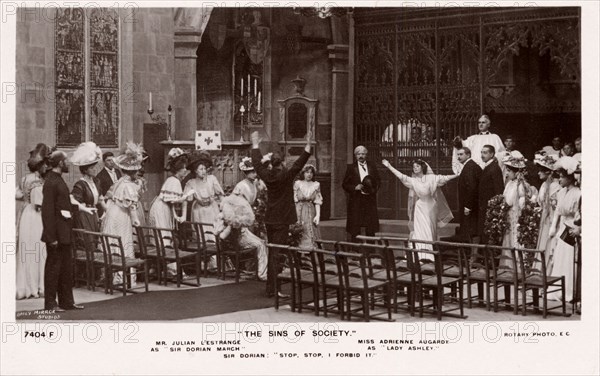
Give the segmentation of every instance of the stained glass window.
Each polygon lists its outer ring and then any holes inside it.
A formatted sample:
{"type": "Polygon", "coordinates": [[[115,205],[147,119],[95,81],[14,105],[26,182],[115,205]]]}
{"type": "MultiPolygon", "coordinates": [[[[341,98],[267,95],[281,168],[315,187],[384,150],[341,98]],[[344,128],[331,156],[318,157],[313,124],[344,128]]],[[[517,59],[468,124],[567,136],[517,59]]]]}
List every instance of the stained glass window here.
{"type": "Polygon", "coordinates": [[[56,125],[57,145],[63,147],[73,147],[87,140],[92,141],[103,147],[118,147],[119,126],[119,17],[115,9],[99,8],[84,10],[80,8],[58,8],[55,29],[56,125]],[[86,114],[86,101],[88,105],[86,114]]]}

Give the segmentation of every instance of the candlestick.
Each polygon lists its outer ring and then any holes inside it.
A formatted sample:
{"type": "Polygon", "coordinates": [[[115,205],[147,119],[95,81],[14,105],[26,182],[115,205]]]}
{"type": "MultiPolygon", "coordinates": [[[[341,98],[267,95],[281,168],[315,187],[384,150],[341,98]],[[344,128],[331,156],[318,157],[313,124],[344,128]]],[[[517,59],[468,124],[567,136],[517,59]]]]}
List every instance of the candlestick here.
{"type": "Polygon", "coordinates": [[[244,142],[244,136],[243,138],[244,130],[244,115],[245,109],[244,105],[241,105],[240,110],[241,127],[240,128],[240,142],[244,142]]]}
{"type": "Polygon", "coordinates": [[[168,136],[167,140],[170,141],[171,141],[172,125],[171,119],[172,115],[172,108],[170,104],[168,107],[168,117],[167,132],[167,136],[168,136]]]}
{"type": "Polygon", "coordinates": [[[254,95],[256,98],[257,92],[257,79],[255,79],[254,82],[254,95]]]}
{"type": "Polygon", "coordinates": [[[258,97],[257,112],[260,113],[261,111],[261,92],[258,92],[258,97]]]}
{"type": "Polygon", "coordinates": [[[242,77],[241,80],[241,94],[240,94],[243,98],[244,90],[244,81],[242,77]]]}
{"type": "Polygon", "coordinates": [[[251,91],[251,87],[250,74],[248,74],[248,93],[249,95],[251,91]]]}
{"type": "Polygon", "coordinates": [[[152,92],[149,92],[149,107],[148,111],[151,112],[153,112],[152,99],[152,92]]]}

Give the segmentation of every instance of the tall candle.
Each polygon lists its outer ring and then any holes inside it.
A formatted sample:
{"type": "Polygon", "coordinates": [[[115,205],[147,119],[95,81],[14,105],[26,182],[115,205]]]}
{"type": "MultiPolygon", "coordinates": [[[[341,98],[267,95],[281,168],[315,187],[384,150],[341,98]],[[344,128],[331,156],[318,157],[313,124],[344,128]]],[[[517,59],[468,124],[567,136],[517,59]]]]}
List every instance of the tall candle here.
{"type": "Polygon", "coordinates": [[[152,102],[152,92],[149,92],[149,110],[152,110],[153,109],[152,102]]]}
{"type": "Polygon", "coordinates": [[[259,112],[261,108],[261,92],[258,92],[258,103],[257,108],[259,112]]]}
{"type": "Polygon", "coordinates": [[[248,93],[249,95],[251,91],[251,87],[250,74],[248,74],[248,93]]]}
{"type": "Polygon", "coordinates": [[[254,83],[254,96],[258,95],[257,94],[257,81],[255,78],[254,83]]]}
{"type": "Polygon", "coordinates": [[[241,80],[241,94],[240,94],[243,98],[244,90],[244,81],[242,77],[241,80]]]}

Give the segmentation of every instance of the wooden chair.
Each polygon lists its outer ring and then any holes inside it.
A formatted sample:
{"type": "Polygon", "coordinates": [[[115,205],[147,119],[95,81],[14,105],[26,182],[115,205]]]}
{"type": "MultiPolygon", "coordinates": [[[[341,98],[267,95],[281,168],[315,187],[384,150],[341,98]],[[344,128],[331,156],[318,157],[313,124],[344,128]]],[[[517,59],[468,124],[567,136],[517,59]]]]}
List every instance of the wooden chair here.
{"type": "Polygon", "coordinates": [[[106,277],[109,281],[109,289],[111,296],[115,288],[113,279],[114,273],[121,273],[123,279],[119,285],[124,297],[127,292],[135,293],[142,287],[133,287],[131,284],[131,276],[143,274],[144,278],[144,286],[146,293],[148,290],[148,264],[146,260],[126,256],[122,241],[120,236],[115,236],[107,234],[101,234],[105,251],[108,256],[108,270],[106,277]]]}
{"type": "Polygon", "coordinates": [[[167,285],[168,277],[168,270],[167,265],[174,262],[176,266],[176,283],[178,288],[183,284],[194,286],[200,286],[200,276],[201,272],[200,261],[200,254],[197,252],[182,251],[179,247],[180,242],[175,229],[161,228],[155,227],[153,229],[163,264],[161,268],[164,270],[165,286],[167,285]],[[195,276],[183,279],[183,271],[185,266],[193,266],[195,269],[195,276]],[[186,281],[196,279],[196,284],[186,281]]]}
{"type": "Polygon", "coordinates": [[[542,301],[542,314],[545,319],[550,311],[558,308],[562,308],[562,315],[567,316],[566,310],[565,293],[565,276],[548,276],[546,266],[546,254],[545,250],[517,249],[516,251],[520,267],[522,272],[520,276],[520,284],[522,295],[522,313],[525,317],[527,309],[527,291],[531,290],[533,295],[532,304],[535,312],[539,312],[539,298],[541,289],[542,301]],[[561,303],[552,308],[548,308],[548,294],[560,291],[562,296],[561,303]]]}
{"type": "MultiPolygon", "coordinates": [[[[369,269],[367,263],[367,259],[375,256],[362,248],[362,245],[356,245],[355,252],[339,252],[335,254],[341,269],[344,280],[344,287],[346,308],[345,311],[349,321],[353,315],[362,317],[364,321],[369,321],[372,319],[380,319],[379,315],[387,313],[387,319],[382,319],[388,321],[393,321],[390,297],[391,295],[391,286],[388,277],[385,281],[373,279],[369,277],[369,269]],[[376,313],[372,313],[371,309],[374,305],[376,300],[382,301],[387,309],[383,312],[376,313]],[[358,307],[352,307],[353,298],[357,298],[358,307]],[[357,315],[358,312],[362,312],[362,315],[357,315]]],[[[373,244],[372,247],[378,247],[373,244]]]]}
{"type": "MultiPolygon", "coordinates": [[[[83,264],[85,268],[85,277],[86,287],[94,292],[96,287],[96,269],[104,270],[106,276],[108,262],[107,255],[104,250],[102,243],[101,233],[88,231],[81,229],[73,229],[74,278],[76,278],[76,282],[80,282],[82,279],[77,279],[80,274],[79,266],[83,264]]],[[[104,284],[105,293],[108,293],[109,289],[107,278],[104,278],[103,284],[104,284]]]]}
{"type": "Polygon", "coordinates": [[[295,288],[297,301],[296,306],[299,313],[305,308],[313,310],[317,317],[319,314],[319,288],[318,267],[316,259],[316,255],[312,251],[296,247],[289,247],[288,250],[290,252],[293,259],[293,269],[295,273],[295,288]],[[303,298],[303,291],[310,288],[312,297],[310,299],[305,301],[303,298]]]}
{"type": "Polygon", "coordinates": [[[318,269],[320,298],[322,298],[322,302],[320,308],[326,318],[329,312],[335,313],[340,315],[340,319],[343,320],[345,315],[344,302],[344,293],[345,295],[343,272],[341,266],[336,257],[337,252],[318,248],[312,251],[316,258],[318,269]],[[336,298],[334,302],[330,303],[332,299],[336,298]]]}
{"type": "MultiPolygon", "coordinates": [[[[186,221],[178,225],[178,231],[180,242],[180,249],[187,252],[199,252],[202,263],[204,278],[208,277],[208,265],[211,257],[218,255],[218,248],[214,233],[214,227],[208,223],[192,222],[186,221]]],[[[217,273],[219,276],[219,262],[217,262],[217,273]]]]}
{"type": "Polygon", "coordinates": [[[426,307],[431,307],[438,320],[441,320],[443,315],[460,318],[465,318],[463,304],[463,282],[462,278],[447,277],[443,275],[443,264],[442,255],[438,250],[431,251],[422,249],[406,248],[408,261],[415,272],[415,288],[419,303],[419,316],[423,318],[424,308],[424,291],[433,290],[433,302],[426,307]],[[445,297],[452,302],[457,303],[458,307],[450,307],[444,310],[445,297]],[[458,298],[444,292],[444,288],[450,288],[459,293],[458,298]],[[423,273],[423,265],[428,265],[427,269],[427,273],[423,273]],[[459,309],[459,315],[450,313],[459,309]],[[427,255],[434,256],[432,261],[427,255]],[[432,269],[434,274],[429,274],[432,269]]]}
{"type": "Polygon", "coordinates": [[[502,299],[507,310],[512,308],[514,314],[517,315],[519,307],[519,298],[518,293],[519,285],[519,281],[516,252],[514,248],[510,248],[497,246],[487,246],[490,259],[489,265],[492,267],[491,286],[493,290],[494,312],[498,312],[498,305],[499,301],[498,294],[498,288],[504,288],[504,299],[502,299]],[[514,302],[512,302],[511,295],[514,296],[514,302]]]}
{"type": "Polygon", "coordinates": [[[275,309],[278,310],[282,302],[282,300],[290,305],[292,313],[296,311],[296,278],[297,274],[292,266],[294,263],[294,257],[289,249],[289,246],[268,243],[268,253],[272,253],[277,257],[273,257],[273,260],[278,260],[282,259],[283,261],[288,267],[280,267],[280,265],[276,265],[276,270],[282,270],[275,276],[275,309]],[[289,296],[287,298],[282,292],[282,286],[289,286],[290,292],[289,296]]]}
{"type": "Polygon", "coordinates": [[[149,267],[154,266],[157,274],[158,284],[162,285],[162,268],[164,263],[162,259],[162,255],[158,247],[159,241],[153,227],[147,226],[134,226],[134,240],[137,244],[139,251],[136,251],[136,256],[143,259],[147,260],[149,267]]]}
{"type": "MultiPolygon", "coordinates": [[[[244,248],[240,246],[238,240],[233,238],[233,230],[232,233],[226,240],[220,239],[217,235],[217,240],[218,258],[220,262],[219,269],[220,269],[222,278],[225,279],[228,272],[225,265],[227,259],[233,260],[234,270],[232,271],[234,274],[235,282],[239,284],[241,269],[240,263],[243,255],[251,255],[255,256],[257,252],[256,248],[244,248]]],[[[241,236],[241,231],[251,231],[248,229],[239,229],[235,231],[240,231],[239,235],[241,236]]],[[[258,278],[258,267],[255,273],[256,280],[258,278]]]]}
{"type": "Polygon", "coordinates": [[[470,245],[474,249],[470,254],[467,260],[468,267],[465,271],[466,276],[465,281],[467,289],[467,296],[468,308],[472,308],[472,303],[474,300],[480,305],[485,304],[487,310],[491,312],[491,290],[493,282],[492,268],[491,264],[493,261],[490,256],[487,246],[481,245],[470,245]],[[477,285],[477,295],[473,297],[472,294],[472,285],[477,285]]]}

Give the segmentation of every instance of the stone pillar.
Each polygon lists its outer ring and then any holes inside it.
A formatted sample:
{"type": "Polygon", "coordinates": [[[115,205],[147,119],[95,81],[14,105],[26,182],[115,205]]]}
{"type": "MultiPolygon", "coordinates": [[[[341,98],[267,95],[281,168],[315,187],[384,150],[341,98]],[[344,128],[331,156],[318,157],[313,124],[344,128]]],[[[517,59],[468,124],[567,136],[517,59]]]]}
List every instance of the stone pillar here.
{"type": "Polygon", "coordinates": [[[332,87],[331,92],[332,102],[331,106],[332,116],[332,143],[331,147],[332,153],[331,174],[332,178],[331,183],[331,218],[345,217],[346,213],[346,197],[341,188],[347,165],[347,146],[348,130],[347,125],[349,120],[348,115],[351,108],[350,103],[351,99],[348,93],[348,70],[349,46],[344,44],[333,44],[328,46],[329,55],[332,65],[332,87]]]}
{"type": "Polygon", "coordinates": [[[202,32],[193,30],[180,30],[175,30],[175,65],[174,69],[175,89],[175,98],[174,109],[175,113],[173,126],[175,130],[172,136],[175,140],[189,140],[194,138],[197,124],[197,50],[201,40],[202,32]]]}

